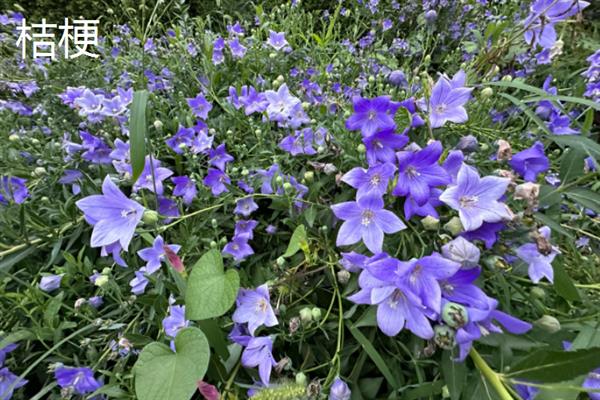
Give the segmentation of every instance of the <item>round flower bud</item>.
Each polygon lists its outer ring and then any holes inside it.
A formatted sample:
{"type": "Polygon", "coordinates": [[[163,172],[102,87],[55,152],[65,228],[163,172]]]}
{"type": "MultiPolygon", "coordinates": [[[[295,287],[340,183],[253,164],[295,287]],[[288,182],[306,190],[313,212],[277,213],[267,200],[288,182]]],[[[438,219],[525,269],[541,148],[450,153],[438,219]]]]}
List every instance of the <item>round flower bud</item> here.
{"type": "Polygon", "coordinates": [[[243,176],[245,176],[249,175],[249,170],[247,168],[243,168],[241,172],[242,177],[243,176]]]}
{"type": "Polygon", "coordinates": [[[325,152],[326,151],[326,147],[322,145],[319,145],[317,148],[317,153],[321,154],[325,152]]]}
{"type": "Polygon", "coordinates": [[[437,18],[437,13],[434,9],[427,11],[424,16],[425,20],[429,23],[430,23],[434,22],[437,18]]]}
{"type": "Polygon", "coordinates": [[[308,182],[312,182],[314,178],[314,172],[312,171],[306,171],[304,174],[304,179],[308,182]]]}
{"type": "Polygon", "coordinates": [[[281,185],[283,182],[283,177],[279,175],[278,175],[275,180],[275,182],[279,185],[281,185]]]}
{"type": "Polygon", "coordinates": [[[434,336],[433,340],[437,346],[443,349],[448,350],[452,349],[455,345],[455,331],[451,328],[447,326],[443,325],[438,325],[434,327],[434,336]]]}
{"type": "Polygon", "coordinates": [[[541,300],[545,298],[546,294],[543,288],[539,287],[535,286],[537,287],[533,287],[530,291],[531,296],[534,298],[540,299],[541,300]]]}
{"type": "Polygon", "coordinates": [[[304,308],[302,308],[299,312],[300,319],[302,322],[303,323],[310,323],[312,320],[312,312],[310,308],[306,307],[304,308]]]}
{"type": "Polygon", "coordinates": [[[15,134],[11,134],[8,139],[10,140],[8,141],[14,142],[20,139],[19,135],[15,134]]]}
{"type": "Polygon", "coordinates": [[[538,319],[535,323],[535,324],[544,330],[549,333],[554,333],[560,330],[561,328],[560,322],[554,317],[549,315],[545,315],[538,319]]]}
{"type": "Polygon", "coordinates": [[[273,52],[270,52],[272,53],[269,53],[269,58],[273,59],[277,57],[277,53],[273,52]]]}
{"type": "Polygon", "coordinates": [[[163,125],[162,121],[158,120],[155,120],[153,123],[154,128],[159,131],[162,130],[163,126],[163,125]]]}
{"type": "Polygon", "coordinates": [[[76,300],[74,304],[74,308],[77,309],[81,308],[87,301],[85,298],[80,298],[76,300]]]}
{"type": "Polygon", "coordinates": [[[39,177],[45,175],[47,171],[46,170],[44,167],[36,167],[34,170],[34,175],[39,177]]]}
{"type": "Polygon", "coordinates": [[[40,141],[36,138],[32,138],[31,141],[32,144],[36,145],[40,143],[40,141]]]}
{"type": "Polygon", "coordinates": [[[442,318],[445,323],[449,326],[455,328],[459,328],[467,324],[469,319],[467,311],[465,307],[457,303],[449,302],[444,305],[442,312],[442,318]]]}
{"type": "Polygon", "coordinates": [[[340,284],[345,285],[347,284],[351,276],[350,272],[344,269],[337,271],[337,279],[340,284]]]}
{"type": "Polygon", "coordinates": [[[504,76],[503,76],[501,80],[504,81],[511,82],[513,79],[511,75],[506,75],[504,76]]]}
{"type": "Polygon", "coordinates": [[[421,219],[421,223],[426,230],[430,231],[434,231],[438,230],[439,226],[439,220],[436,218],[432,216],[426,216],[425,218],[421,219]]]}
{"type": "Polygon", "coordinates": [[[262,134],[262,130],[260,129],[255,129],[254,133],[255,133],[256,136],[260,136],[262,134]]]}
{"type": "Polygon", "coordinates": [[[285,265],[286,261],[284,257],[281,256],[277,258],[276,262],[278,266],[283,267],[285,265]]]}
{"type": "Polygon", "coordinates": [[[211,241],[209,245],[210,245],[210,247],[214,249],[215,248],[217,247],[217,242],[213,241],[211,241]]]}
{"type": "Polygon", "coordinates": [[[356,149],[357,149],[358,152],[362,154],[366,153],[366,146],[362,143],[358,145],[356,149]]]}
{"type": "Polygon", "coordinates": [[[485,87],[481,92],[481,97],[485,99],[490,98],[494,93],[493,89],[489,87],[485,87]]]}
{"type": "Polygon", "coordinates": [[[95,280],[94,285],[100,287],[101,287],[107,284],[109,280],[109,277],[106,275],[101,275],[95,280]]]}
{"type": "Polygon", "coordinates": [[[375,82],[376,79],[375,76],[371,75],[368,78],[368,82],[371,83],[375,82]]]}
{"type": "Polygon", "coordinates": [[[312,317],[315,321],[319,321],[320,320],[322,316],[322,312],[320,308],[316,307],[313,307],[311,311],[312,317]]]}
{"type": "Polygon", "coordinates": [[[443,227],[446,231],[455,236],[462,232],[463,231],[463,227],[459,217],[452,217],[443,227]]]}
{"type": "Polygon", "coordinates": [[[283,185],[283,188],[286,193],[291,193],[293,189],[293,185],[289,182],[285,182],[283,185]]]}
{"type": "Polygon", "coordinates": [[[226,237],[223,237],[220,239],[220,243],[224,245],[228,242],[226,237]]]}
{"type": "Polygon", "coordinates": [[[307,383],[307,378],[305,374],[301,372],[300,372],[295,375],[295,380],[298,385],[300,385],[305,386],[307,383]]]}
{"type": "Polygon", "coordinates": [[[213,228],[217,228],[218,226],[218,222],[214,217],[211,221],[211,225],[213,228]]]}
{"type": "Polygon", "coordinates": [[[156,211],[152,210],[145,210],[143,214],[142,221],[146,224],[153,224],[157,222],[159,218],[159,215],[156,211]]]}

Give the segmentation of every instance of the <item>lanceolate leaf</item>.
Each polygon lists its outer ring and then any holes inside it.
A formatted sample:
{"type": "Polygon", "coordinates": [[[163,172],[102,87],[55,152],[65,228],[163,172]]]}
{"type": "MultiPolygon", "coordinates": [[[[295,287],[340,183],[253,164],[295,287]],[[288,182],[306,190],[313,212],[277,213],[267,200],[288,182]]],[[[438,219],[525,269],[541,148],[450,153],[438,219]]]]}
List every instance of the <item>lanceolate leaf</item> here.
{"type": "Polygon", "coordinates": [[[145,148],[145,141],[147,128],[146,119],[146,109],[148,97],[148,90],[142,90],[134,92],[131,108],[129,132],[130,138],[130,154],[132,169],[132,181],[136,182],[144,167],[146,151],[145,148]]]}
{"type": "Polygon", "coordinates": [[[568,197],[579,204],[584,207],[592,210],[597,213],[600,213],[600,194],[588,189],[580,188],[575,188],[567,191],[565,193],[568,197]]]}
{"type": "Polygon", "coordinates": [[[581,375],[586,374],[599,366],[600,354],[600,348],[591,348],[587,349],[574,351],[562,351],[540,350],[535,352],[519,362],[511,368],[511,372],[506,376],[512,378],[518,378],[532,381],[545,382],[559,382],[572,379],[581,375]]]}

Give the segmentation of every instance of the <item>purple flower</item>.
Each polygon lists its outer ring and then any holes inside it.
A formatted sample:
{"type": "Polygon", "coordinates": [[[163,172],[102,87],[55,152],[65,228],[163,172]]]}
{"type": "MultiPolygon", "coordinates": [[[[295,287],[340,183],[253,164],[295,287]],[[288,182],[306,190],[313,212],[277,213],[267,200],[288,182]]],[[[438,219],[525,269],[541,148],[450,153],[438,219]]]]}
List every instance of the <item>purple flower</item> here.
{"type": "Polygon", "coordinates": [[[504,194],[510,181],[509,179],[490,176],[480,178],[476,169],[465,164],[463,164],[458,173],[456,184],[450,185],[440,196],[440,200],[459,212],[459,216],[462,224],[466,231],[471,231],[477,229],[482,226],[483,222],[499,222],[503,220],[512,220],[512,214],[506,204],[498,201],[504,194]]]}
{"type": "Polygon", "coordinates": [[[148,274],[152,274],[157,271],[161,267],[161,263],[165,260],[165,246],[168,246],[175,254],[179,251],[181,247],[180,245],[172,244],[165,244],[163,239],[159,234],[154,240],[152,247],[142,249],[137,252],[141,259],[147,262],[146,265],[146,271],[148,274]]]}
{"type": "Polygon", "coordinates": [[[242,237],[233,237],[231,241],[225,245],[222,251],[223,254],[229,254],[234,257],[234,260],[238,262],[243,260],[248,256],[254,254],[253,249],[248,244],[246,239],[242,237]]]}
{"type": "MultiPolygon", "coordinates": [[[[164,330],[166,335],[170,337],[175,338],[180,330],[188,326],[189,326],[189,321],[185,319],[185,306],[170,305],[169,310],[169,315],[163,319],[162,324],[164,330]]],[[[170,301],[171,304],[171,298],[170,301]]]]}
{"type": "Polygon", "coordinates": [[[46,275],[41,278],[39,285],[39,287],[42,291],[49,292],[50,292],[59,288],[61,283],[62,277],[62,275],[46,275]]]}
{"type": "Polygon", "coordinates": [[[258,206],[252,197],[248,197],[237,200],[235,210],[234,208],[234,213],[247,217],[251,214],[258,209],[258,206]]]}
{"type": "Polygon", "coordinates": [[[405,219],[409,220],[415,215],[419,216],[424,217],[430,216],[434,218],[439,219],[439,215],[435,207],[441,206],[443,203],[439,200],[439,196],[442,192],[441,190],[436,188],[432,188],[430,194],[429,198],[426,203],[422,205],[418,205],[413,197],[406,197],[404,204],[404,211],[405,219]]]}
{"type": "Polygon", "coordinates": [[[77,368],[61,366],[55,370],[55,378],[58,384],[62,388],[74,390],[76,394],[83,395],[94,392],[102,386],[102,383],[94,378],[94,373],[90,368],[84,367],[77,368]]]}
{"type": "Polygon", "coordinates": [[[530,7],[530,13],[523,23],[527,29],[524,34],[525,39],[527,43],[533,46],[537,44],[545,48],[552,48],[556,41],[556,32],[554,26],[555,23],[566,19],[574,15],[587,7],[591,3],[581,0],[536,0],[530,7]]]}
{"type": "Polygon", "coordinates": [[[256,112],[261,112],[265,111],[269,103],[267,99],[265,94],[257,91],[253,86],[249,86],[247,90],[247,94],[243,94],[243,90],[239,98],[240,104],[244,106],[246,115],[250,115],[256,112]]]}
{"type": "Polygon", "coordinates": [[[187,205],[191,204],[197,193],[196,183],[192,179],[187,176],[179,176],[171,178],[172,182],[176,185],[173,191],[173,195],[178,196],[182,196],[185,204],[187,205]]]}
{"type": "MultiPolygon", "coordinates": [[[[11,343],[0,349],[0,366],[4,365],[5,360],[7,354],[15,350],[18,346],[19,345],[15,343],[11,343]]],[[[2,394],[1,390],[0,394],[2,394]]]]}
{"type": "MultiPolygon", "coordinates": [[[[582,385],[583,388],[596,390],[600,389],[600,367],[588,374],[582,385]]],[[[588,395],[591,400],[600,400],[600,392],[589,392],[588,395]]]]}
{"type": "Polygon", "coordinates": [[[95,136],[85,131],[80,131],[79,134],[82,141],[82,148],[86,151],[82,154],[82,158],[93,163],[98,164],[108,164],[112,162],[112,158],[110,156],[112,150],[102,139],[95,136]]]}
{"type": "Polygon", "coordinates": [[[205,98],[201,92],[194,98],[188,98],[187,101],[188,104],[192,110],[195,116],[204,120],[208,119],[208,114],[212,107],[212,106],[205,98]]]}
{"type": "Polygon", "coordinates": [[[347,384],[338,376],[334,380],[330,388],[329,397],[328,395],[328,400],[350,400],[351,396],[351,391],[347,384]]]}
{"type": "Polygon", "coordinates": [[[521,175],[526,181],[535,182],[537,179],[538,174],[542,173],[548,170],[550,166],[550,162],[544,153],[544,146],[542,142],[536,141],[533,146],[512,156],[512,158],[509,163],[513,169],[521,175]]]}
{"type": "Polygon", "coordinates": [[[494,244],[498,239],[498,232],[504,229],[505,225],[503,222],[491,223],[484,222],[481,227],[475,230],[470,231],[461,233],[461,236],[470,241],[476,240],[480,240],[484,242],[486,248],[488,249],[492,248],[494,244]]]}
{"type": "Polygon", "coordinates": [[[23,178],[2,176],[0,179],[0,204],[7,205],[9,201],[13,201],[17,204],[21,204],[29,197],[29,193],[27,188],[24,184],[28,181],[23,178]]]}
{"type": "Polygon", "coordinates": [[[245,367],[258,367],[261,381],[265,386],[269,385],[271,370],[276,364],[272,354],[273,340],[269,337],[254,337],[249,340],[247,347],[244,350],[241,357],[241,364],[245,367]]]}
{"type": "Polygon", "coordinates": [[[382,96],[371,99],[357,97],[353,99],[353,103],[354,113],[345,122],[347,130],[360,130],[364,137],[369,137],[380,131],[394,129],[395,125],[393,117],[400,105],[398,103],[392,102],[388,96],[382,96]]]}
{"type": "Polygon", "coordinates": [[[263,325],[270,327],[277,325],[278,321],[272,308],[270,302],[269,290],[267,285],[263,284],[254,290],[244,289],[240,289],[236,301],[237,307],[231,319],[237,323],[248,323],[248,328],[251,335],[253,335],[257,328],[263,325]]]}
{"type": "Polygon", "coordinates": [[[580,134],[579,130],[574,129],[570,127],[571,119],[566,115],[562,115],[558,110],[553,110],[550,115],[549,122],[546,123],[551,132],[556,135],[565,135],[580,134]]]}
{"type": "Polygon", "coordinates": [[[234,158],[226,152],[225,144],[221,144],[214,150],[210,150],[209,155],[209,165],[216,167],[222,171],[226,170],[225,169],[225,165],[229,162],[234,160],[234,158]]]}
{"type": "Polygon", "coordinates": [[[464,85],[464,71],[459,71],[451,81],[445,76],[440,77],[432,90],[428,106],[424,108],[421,103],[421,108],[428,110],[431,128],[437,128],[442,127],[446,122],[463,123],[468,120],[468,115],[464,106],[470,98],[472,88],[461,87],[464,85]]]}
{"type": "Polygon", "coordinates": [[[222,171],[218,169],[213,168],[209,168],[206,176],[203,181],[205,185],[211,188],[211,191],[214,196],[218,196],[224,192],[228,192],[226,185],[231,183],[230,178],[222,171]]]}
{"type": "Polygon", "coordinates": [[[137,271],[134,272],[135,277],[128,283],[131,287],[131,292],[136,295],[140,295],[144,293],[146,287],[149,282],[148,278],[144,275],[146,271],[146,267],[142,267],[137,271]]]}
{"type": "Polygon", "coordinates": [[[311,128],[307,128],[300,130],[296,131],[295,134],[291,134],[285,137],[280,141],[279,146],[282,150],[289,152],[293,156],[297,156],[295,155],[302,154],[313,155],[317,153],[313,146],[313,142],[314,136],[313,132],[311,128]]]}
{"type": "Polygon", "coordinates": [[[406,196],[410,195],[415,201],[417,205],[424,205],[429,200],[431,192],[431,188],[449,183],[450,179],[447,173],[442,167],[438,165],[438,160],[443,150],[441,143],[436,140],[423,149],[418,151],[402,151],[397,153],[399,171],[397,184],[392,193],[397,196],[406,196]]]}
{"type": "Polygon", "coordinates": [[[28,381],[24,379],[20,379],[17,375],[14,374],[6,367],[0,369],[0,400],[10,400],[12,396],[15,389],[19,388],[24,386],[28,381]]]}
{"type": "Polygon", "coordinates": [[[355,202],[345,202],[331,206],[336,217],[344,221],[338,233],[336,244],[337,246],[350,245],[358,242],[362,239],[369,250],[374,253],[381,252],[385,233],[391,234],[407,228],[404,224],[393,212],[383,209],[384,203],[381,198],[368,196],[362,198],[355,202]]]}
{"type": "Polygon", "coordinates": [[[129,244],[133,236],[136,227],[143,217],[144,207],[126,197],[111,180],[109,176],[106,176],[102,186],[103,195],[95,195],[89,196],[76,202],[77,207],[82,211],[87,222],[94,226],[90,243],[92,247],[100,247],[110,245],[118,241],[123,249],[127,250],[129,244]]]}
{"type": "Polygon", "coordinates": [[[248,240],[253,239],[253,229],[257,226],[258,222],[254,220],[240,220],[236,222],[234,232],[234,236],[241,239],[248,240]]]}
{"type": "Polygon", "coordinates": [[[193,128],[187,128],[180,126],[176,134],[166,140],[166,144],[174,151],[179,154],[183,154],[183,148],[191,146],[194,138],[195,137],[193,128]]]}
{"type": "Polygon", "coordinates": [[[362,138],[366,148],[366,155],[369,166],[373,166],[379,162],[384,163],[388,162],[391,163],[396,163],[396,150],[402,149],[406,145],[409,140],[407,135],[394,133],[394,129],[388,129],[376,133],[371,136],[362,138]]]}
{"type": "Polygon", "coordinates": [[[247,50],[247,48],[241,44],[240,40],[237,38],[230,40],[227,41],[227,45],[229,46],[231,53],[234,58],[242,58],[244,57],[247,50]]]}
{"type": "Polygon", "coordinates": [[[267,41],[268,44],[272,47],[277,50],[280,50],[289,45],[285,37],[285,33],[283,32],[276,32],[272,30],[269,30],[269,37],[267,41]]]}
{"type": "Polygon", "coordinates": [[[287,84],[283,83],[277,91],[269,90],[265,91],[264,95],[268,104],[266,110],[269,120],[278,122],[281,124],[285,124],[298,106],[301,108],[301,100],[290,94],[287,84]]]}
{"type": "Polygon", "coordinates": [[[170,169],[161,167],[161,161],[146,155],[145,161],[145,165],[138,179],[133,186],[133,190],[137,191],[144,188],[161,196],[164,192],[163,181],[174,174],[170,169]]]}
{"type": "Polygon", "coordinates": [[[387,192],[389,181],[392,179],[397,168],[392,163],[383,163],[371,167],[367,170],[366,170],[357,166],[342,176],[342,180],[357,190],[357,200],[365,196],[372,196],[381,197],[387,192]]]}
{"type": "Polygon", "coordinates": [[[108,245],[102,246],[101,251],[101,256],[104,257],[111,255],[115,263],[123,267],[127,267],[127,263],[125,261],[121,256],[122,247],[118,241],[108,245]]]}
{"type": "Polygon", "coordinates": [[[529,265],[528,271],[530,279],[537,284],[544,276],[553,283],[553,269],[551,264],[556,256],[560,253],[559,249],[549,243],[551,231],[549,227],[543,226],[537,231],[540,239],[533,243],[528,243],[520,246],[516,251],[517,256],[529,265]]]}
{"type": "Polygon", "coordinates": [[[88,304],[94,308],[99,308],[103,303],[104,302],[102,296],[93,296],[88,299],[88,304]]]}

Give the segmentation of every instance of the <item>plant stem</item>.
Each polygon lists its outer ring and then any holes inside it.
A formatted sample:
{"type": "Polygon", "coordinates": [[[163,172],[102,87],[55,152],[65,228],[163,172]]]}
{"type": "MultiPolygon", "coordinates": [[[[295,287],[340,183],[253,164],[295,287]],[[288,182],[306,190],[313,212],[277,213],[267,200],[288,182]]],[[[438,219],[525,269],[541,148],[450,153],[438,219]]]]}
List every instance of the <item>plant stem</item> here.
{"type": "Polygon", "coordinates": [[[494,388],[502,400],[514,400],[510,393],[506,389],[499,374],[492,370],[489,366],[485,361],[473,347],[469,354],[474,363],[477,368],[494,388]]]}

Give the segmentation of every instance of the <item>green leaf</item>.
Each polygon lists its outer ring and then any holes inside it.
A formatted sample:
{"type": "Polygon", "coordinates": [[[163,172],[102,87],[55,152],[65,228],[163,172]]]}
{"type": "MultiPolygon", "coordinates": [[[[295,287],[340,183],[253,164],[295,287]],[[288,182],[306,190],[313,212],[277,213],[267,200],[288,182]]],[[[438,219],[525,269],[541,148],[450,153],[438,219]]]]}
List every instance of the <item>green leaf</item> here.
{"type": "Polygon", "coordinates": [[[575,178],[580,176],[583,172],[584,168],[584,164],[585,154],[580,148],[574,147],[576,148],[570,148],[562,155],[560,163],[560,175],[561,183],[564,184],[569,182],[575,178]]]}
{"type": "Polygon", "coordinates": [[[134,367],[135,385],[136,396],[140,400],[189,400],[196,390],[196,382],[203,378],[209,364],[210,352],[208,341],[202,331],[197,328],[183,328],[177,335],[175,342],[176,352],[172,351],[169,347],[161,343],[154,342],[144,347],[134,367]]]}
{"type": "Polygon", "coordinates": [[[297,253],[301,248],[307,248],[308,245],[306,229],[305,229],[304,225],[299,225],[294,231],[291,238],[286,251],[283,255],[283,257],[290,257],[297,253]]]}
{"type": "Polygon", "coordinates": [[[574,240],[574,236],[568,231],[561,226],[559,222],[552,218],[542,213],[534,213],[534,218],[543,224],[549,226],[552,231],[557,232],[569,238],[574,240]]]}
{"type": "Polygon", "coordinates": [[[511,372],[505,375],[511,378],[518,378],[532,381],[545,382],[559,382],[572,379],[581,375],[586,374],[590,371],[598,367],[598,361],[600,358],[600,348],[595,348],[585,349],[574,351],[556,351],[543,349],[539,350],[522,360],[512,367],[511,372]]]}
{"type": "Polygon", "coordinates": [[[549,138],[553,141],[559,145],[563,147],[570,147],[573,149],[577,149],[584,153],[589,155],[595,159],[596,161],[600,161],[600,144],[594,141],[587,137],[580,135],[551,135],[549,138]]]}
{"type": "Polygon", "coordinates": [[[232,306],[236,298],[239,287],[239,277],[238,272],[234,269],[229,269],[224,271],[223,261],[220,253],[215,249],[213,249],[203,255],[200,259],[194,266],[188,280],[185,298],[187,318],[194,320],[200,320],[217,317],[226,313],[232,306]]]}
{"type": "Polygon", "coordinates": [[[35,334],[28,330],[23,329],[11,333],[4,337],[0,342],[0,350],[7,346],[13,343],[16,343],[22,340],[31,340],[36,338],[35,334]]]}
{"type": "Polygon", "coordinates": [[[358,328],[354,326],[347,322],[347,326],[351,333],[354,337],[361,345],[364,351],[368,354],[371,359],[375,364],[381,373],[392,387],[396,389],[399,389],[399,384],[396,378],[392,373],[388,365],[370,341],[362,334],[358,328]]]}
{"type": "Polygon", "coordinates": [[[462,391],[465,385],[467,376],[467,370],[464,362],[456,362],[452,360],[452,356],[449,351],[445,351],[442,356],[441,365],[442,374],[452,400],[459,400],[461,397],[462,391]]]}
{"type": "Polygon", "coordinates": [[[412,115],[408,109],[404,107],[400,107],[396,113],[394,118],[395,123],[396,121],[397,131],[401,133],[406,129],[411,127],[412,123],[412,115]]]}
{"type": "Polygon", "coordinates": [[[132,181],[136,182],[144,167],[146,154],[145,145],[145,141],[147,128],[146,119],[146,109],[148,97],[148,91],[146,90],[134,91],[131,109],[129,130],[130,144],[130,156],[132,168],[132,181]]]}
{"type": "Polygon", "coordinates": [[[592,210],[597,213],[600,213],[600,194],[597,193],[588,189],[580,188],[576,188],[565,191],[565,194],[571,199],[579,204],[584,207],[592,210]]]}
{"type": "Polygon", "coordinates": [[[499,95],[509,100],[519,108],[532,120],[539,126],[541,130],[545,132],[546,134],[551,135],[552,133],[546,125],[527,105],[521,100],[513,96],[506,93],[499,93],[499,95]]]}
{"type": "Polygon", "coordinates": [[[60,292],[59,294],[48,301],[45,307],[44,314],[44,321],[48,327],[56,327],[56,318],[59,312],[62,305],[64,296],[64,292],[60,292]]]}
{"type": "Polygon", "coordinates": [[[557,262],[553,263],[554,277],[554,287],[556,291],[560,296],[566,300],[571,301],[580,300],[580,296],[570,277],[564,269],[561,263],[557,262]]]}

